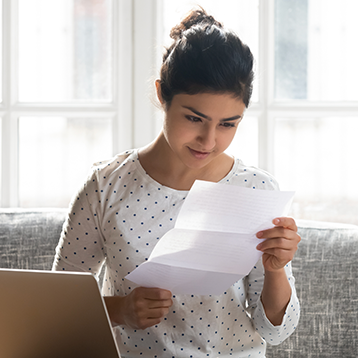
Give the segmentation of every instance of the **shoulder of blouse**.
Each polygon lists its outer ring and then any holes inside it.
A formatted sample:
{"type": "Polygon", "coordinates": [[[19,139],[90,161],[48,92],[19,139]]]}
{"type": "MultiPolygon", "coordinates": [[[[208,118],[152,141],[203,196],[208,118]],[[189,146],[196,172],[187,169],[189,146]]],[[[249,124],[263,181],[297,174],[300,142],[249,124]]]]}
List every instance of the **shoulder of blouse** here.
{"type": "Polygon", "coordinates": [[[113,157],[109,159],[97,162],[93,164],[91,169],[94,171],[99,171],[111,167],[111,169],[117,167],[127,160],[131,155],[135,153],[135,150],[131,149],[116,155],[113,157]]]}
{"type": "Polygon", "coordinates": [[[100,161],[93,164],[82,187],[80,188],[79,193],[83,191],[87,192],[87,196],[89,192],[97,192],[108,180],[112,180],[114,174],[117,174],[118,170],[124,166],[132,158],[135,163],[135,150],[128,150],[113,157],[107,160],[100,161]]]}
{"type": "Polygon", "coordinates": [[[248,166],[243,163],[240,159],[236,159],[235,167],[231,177],[230,184],[243,186],[250,187],[254,189],[273,190],[279,190],[279,185],[277,181],[273,175],[262,169],[258,168],[254,166],[248,166]]]}

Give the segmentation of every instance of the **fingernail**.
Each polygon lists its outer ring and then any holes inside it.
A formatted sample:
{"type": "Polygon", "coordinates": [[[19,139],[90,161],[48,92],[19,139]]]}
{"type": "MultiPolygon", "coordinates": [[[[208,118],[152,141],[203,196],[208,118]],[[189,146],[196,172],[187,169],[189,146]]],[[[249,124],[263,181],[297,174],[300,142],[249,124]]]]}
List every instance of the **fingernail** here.
{"type": "Polygon", "coordinates": [[[256,248],[257,250],[261,250],[262,246],[262,244],[258,244],[256,248]]]}
{"type": "Polygon", "coordinates": [[[259,238],[261,238],[263,236],[263,232],[259,232],[255,235],[259,238]]]}
{"type": "Polygon", "coordinates": [[[273,220],[273,222],[275,225],[279,224],[280,220],[277,218],[273,220]]]}

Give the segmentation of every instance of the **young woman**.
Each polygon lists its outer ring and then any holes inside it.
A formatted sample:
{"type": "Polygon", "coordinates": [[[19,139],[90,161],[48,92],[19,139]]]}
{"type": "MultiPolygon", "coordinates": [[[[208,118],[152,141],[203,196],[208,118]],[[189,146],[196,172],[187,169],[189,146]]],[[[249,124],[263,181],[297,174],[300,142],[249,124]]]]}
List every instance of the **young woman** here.
{"type": "Polygon", "coordinates": [[[274,219],[272,229],[257,233],[257,237],[267,239],[256,247],[263,252],[262,258],[247,277],[237,282],[220,296],[173,295],[165,289],[137,287],[123,277],[147,259],[159,239],[173,227],[180,208],[193,183],[196,179],[268,190],[278,190],[277,183],[269,174],[256,168],[245,166],[240,160],[223,153],[231,142],[242,119],[252,93],[253,59],[249,48],[233,33],[224,29],[220,23],[200,9],[193,11],[170,32],[174,42],[164,53],[160,76],[156,83],[156,92],[164,112],[163,128],[158,137],[146,147],[128,151],[95,166],[93,172],[74,199],[58,245],[54,266],[55,270],[89,271],[97,275],[104,263],[106,269],[103,287],[103,293],[122,357],[264,357],[266,344],[279,344],[293,332],[299,320],[299,306],[290,264],[300,240],[295,222],[292,218],[283,217],[274,219]]]}

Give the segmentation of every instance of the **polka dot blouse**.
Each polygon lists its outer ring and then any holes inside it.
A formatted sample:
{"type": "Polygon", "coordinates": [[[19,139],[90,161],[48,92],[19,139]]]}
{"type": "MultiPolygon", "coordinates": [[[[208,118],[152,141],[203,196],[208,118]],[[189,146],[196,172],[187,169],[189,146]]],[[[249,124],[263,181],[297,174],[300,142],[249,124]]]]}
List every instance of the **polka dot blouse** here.
{"type": "MultiPolygon", "coordinates": [[[[127,295],[135,288],[134,284],[123,278],[130,272],[147,259],[157,242],[166,232],[174,227],[175,220],[188,192],[175,190],[159,184],[146,174],[138,159],[138,150],[132,150],[115,157],[111,161],[95,164],[92,173],[72,201],[70,210],[59,241],[53,266],[53,270],[88,271],[97,276],[104,264],[105,274],[102,292],[104,296],[127,295]]],[[[144,330],[136,330],[123,326],[114,327],[114,332],[122,357],[150,357],[154,358],[187,357],[265,357],[266,344],[279,344],[293,333],[298,323],[300,310],[290,264],[285,268],[293,292],[281,326],[273,326],[266,317],[260,298],[264,277],[264,270],[260,259],[248,276],[237,282],[219,296],[174,295],[173,299],[174,303],[165,319],[159,324],[144,330]]],[[[231,171],[221,182],[230,185],[238,185],[256,189],[278,190],[277,183],[265,172],[253,167],[247,167],[237,158],[231,171]]]]}

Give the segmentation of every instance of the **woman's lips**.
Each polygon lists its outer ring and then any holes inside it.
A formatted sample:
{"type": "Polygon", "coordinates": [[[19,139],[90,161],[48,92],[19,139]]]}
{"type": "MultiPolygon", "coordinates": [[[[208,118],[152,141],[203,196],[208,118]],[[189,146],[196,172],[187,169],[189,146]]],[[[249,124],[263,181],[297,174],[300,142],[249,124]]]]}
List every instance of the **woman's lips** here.
{"type": "Polygon", "coordinates": [[[189,148],[189,149],[191,153],[196,159],[200,159],[201,160],[207,158],[210,154],[210,152],[203,152],[197,151],[191,148],[189,148]]]}

